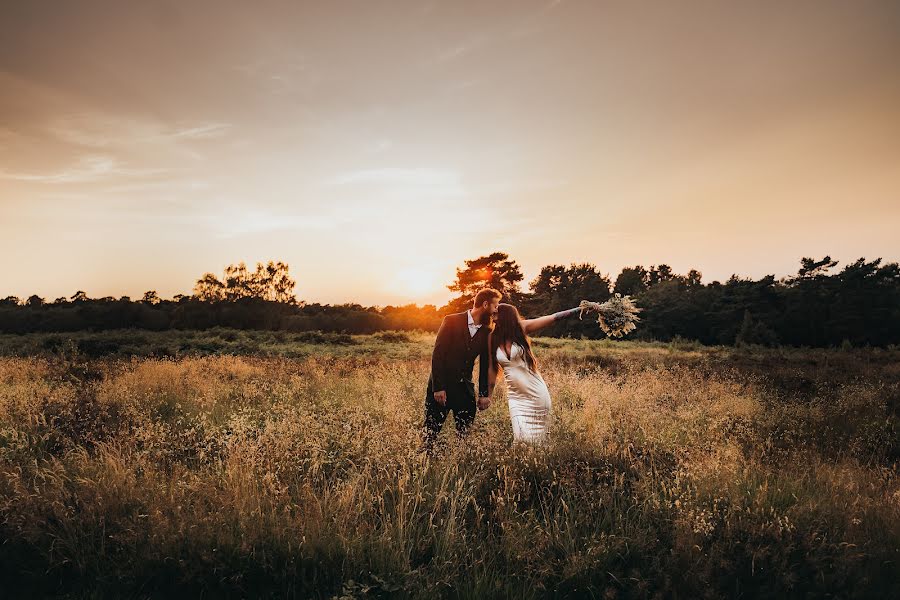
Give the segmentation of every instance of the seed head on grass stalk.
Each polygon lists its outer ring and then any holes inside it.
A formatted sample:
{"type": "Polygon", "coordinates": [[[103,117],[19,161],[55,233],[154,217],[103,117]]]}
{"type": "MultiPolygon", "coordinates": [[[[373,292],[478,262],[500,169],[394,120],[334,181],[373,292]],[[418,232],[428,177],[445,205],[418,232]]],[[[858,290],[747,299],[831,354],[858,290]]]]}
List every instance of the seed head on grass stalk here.
{"type": "Polygon", "coordinates": [[[581,319],[586,311],[595,311],[598,315],[598,322],[602,330],[611,338],[619,338],[636,329],[636,324],[640,319],[637,314],[643,309],[636,306],[630,296],[625,296],[617,293],[609,300],[601,303],[585,300],[580,301],[580,308],[579,319],[581,319]]]}

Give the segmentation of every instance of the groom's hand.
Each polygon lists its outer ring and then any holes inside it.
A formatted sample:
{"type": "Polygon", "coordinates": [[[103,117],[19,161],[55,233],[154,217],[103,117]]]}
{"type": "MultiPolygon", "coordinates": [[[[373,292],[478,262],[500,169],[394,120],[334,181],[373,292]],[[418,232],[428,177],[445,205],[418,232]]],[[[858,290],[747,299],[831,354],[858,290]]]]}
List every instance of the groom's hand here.
{"type": "Polygon", "coordinates": [[[440,391],[434,391],[434,398],[437,403],[442,406],[445,406],[447,401],[446,390],[440,391]]]}
{"type": "Polygon", "coordinates": [[[490,396],[482,396],[478,398],[477,405],[479,410],[486,410],[490,406],[491,400],[490,396]]]}

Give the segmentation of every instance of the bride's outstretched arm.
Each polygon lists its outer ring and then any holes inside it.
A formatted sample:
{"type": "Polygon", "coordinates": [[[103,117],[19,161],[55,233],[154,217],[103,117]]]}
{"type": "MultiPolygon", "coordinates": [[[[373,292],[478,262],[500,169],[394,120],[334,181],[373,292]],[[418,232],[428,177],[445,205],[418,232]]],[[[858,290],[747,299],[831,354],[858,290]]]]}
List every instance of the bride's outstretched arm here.
{"type": "Polygon", "coordinates": [[[581,312],[581,307],[576,307],[567,310],[559,311],[555,313],[532,319],[527,319],[523,320],[523,327],[526,333],[532,333],[540,329],[547,327],[560,320],[581,312]]]}

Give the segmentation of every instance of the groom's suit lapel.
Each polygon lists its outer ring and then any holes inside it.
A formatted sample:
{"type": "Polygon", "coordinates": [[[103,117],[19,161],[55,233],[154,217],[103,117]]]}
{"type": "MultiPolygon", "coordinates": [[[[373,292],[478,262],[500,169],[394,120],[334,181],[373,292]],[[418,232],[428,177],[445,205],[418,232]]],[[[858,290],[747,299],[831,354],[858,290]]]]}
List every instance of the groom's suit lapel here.
{"type": "Polygon", "coordinates": [[[486,336],[487,329],[485,325],[483,325],[477,329],[474,337],[470,334],[468,326],[468,317],[466,313],[462,313],[462,331],[467,355],[471,355],[473,346],[476,343],[480,344],[486,342],[482,338],[486,336]]]}
{"type": "Polygon", "coordinates": [[[464,339],[464,343],[467,353],[471,355],[473,345],[481,342],[481,336],[485,336],[486,326],[484,325],[477,329],[474,336],[470,334],[468,324],[468,316],[466,312],[462,313],[461,326],[462,334],[464,339]]]}

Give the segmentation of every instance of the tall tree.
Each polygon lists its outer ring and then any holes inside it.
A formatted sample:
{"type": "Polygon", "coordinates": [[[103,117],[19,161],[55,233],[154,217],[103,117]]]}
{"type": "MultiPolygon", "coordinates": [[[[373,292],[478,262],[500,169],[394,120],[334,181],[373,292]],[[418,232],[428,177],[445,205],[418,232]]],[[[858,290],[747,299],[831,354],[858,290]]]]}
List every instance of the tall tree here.
{"type": "Polygon", "coordinates": [[[568,267],[553,265],[543,267],[540,273],[529,285],[536,299],[541,299],[544,303],[544,309],[555,310],[570,308],[577,305],[583,299],[587,299],[602,302],[610,297],[610,281],[608,277],[600,272],[597,267],[589,263],[573,264],[568,267]]]}
{"type": "Polygon", "coordinates": [[[664,282],[674,280],[679,277],[675,274],[670,266],[666,264],[661,264],[657,266],[651,266],[647,276],[647,283],[648,287],[664,282]]]}
{"type": "Polygon", "coordinates": [[[257,263],[255,271],[251,273],[243,261],[237,264],[228,265],[225,269],[222,281],[212,273],[206,273],[195,283],[194,294],[198,299],[206,301],[234,301],[244,298],[254,298],[288,304],[296,304],[297,300],[294,294],[295,280],[290,277],[288,264],[278,261],[270,261],[266,264],[257,263]]]}
{"type": "Polygon", "coordinates": [[[684,280],[689,287],[696,287],[701,285],[702,273],[695,269],[690,269],[684,280]]]}
{"type": "Polygon", "coordinates": [[[289,276],[289,266],[281,261],[276,262],[270,261],[264,266],[258,262],[255,276],[257,296],[271,301],[292,304],[297,302],[294,290],[297,282],[289,276]]]}
{"type": "Polygon", "coordinates": [[[643,266],[639,265],[634,267],[624,267],[616,279],[614,287],[614,292],[624,295],[629,295],[633,296],[647,289],[649,282],[649,273],[643,266]]]}
{"type": "Polygon", "coordinates": [[[225,300],[224,285],[213,273],[206,273],[197,281],[194,287],[194,296],[200,300],[210,302],[225,300]]]}
{"type": "MultiPolygon", "coordinates": [[[[551,265],[543,267],[540,274],[529,284],[533,294],[524,305],[528,316],[546,314],[578,306],[579,302],[584,299],[602,302],[608,299],[611,295],[610,289],[611,283],[608,277],[600,272],[595,265],[589,263],[573,264],[568,267],[560,265],[551,265]]],[[[599,337],[600,332],[595,319],[580,321],[576,319],[568,319],[555,324],[545,331],[543,335],[558,335],[599,337]]]]}
{"type": "Polygon", "coordinates": [[[229,265],[225,268],[224,277],[225,300],[232,301],[253,296],[254,288],[252,279],[245,263],[242,261],[235,265],[229,265]]]}
{"type": "Polygon", "coordinates": [[[808,257],[801,258],[801,267],[798,272],[797,279],[812,278],[822,276],[826,276],[828,271],[837,265],[839,261],[833,261],[829,255],[818,261],[808,257]]]}
{"type": "Polygon", "coordinates": [[[456,279],[454,283],[447,286],[451,291],[461,294],[449,303],[446,308],[452,311],[460,311],[470,307],[475,295],[479,289],[486,287],[494,288],[503,294],[502,302],[519,303],[522,292],[518,289],[523,277],[520,267],[514,260],[510,260],[508,254],[501,252],[495,252],[487,256],[465,261],[466,268],[462,269],[457,268],[456,279]]]}

